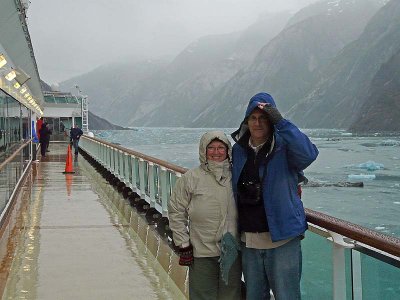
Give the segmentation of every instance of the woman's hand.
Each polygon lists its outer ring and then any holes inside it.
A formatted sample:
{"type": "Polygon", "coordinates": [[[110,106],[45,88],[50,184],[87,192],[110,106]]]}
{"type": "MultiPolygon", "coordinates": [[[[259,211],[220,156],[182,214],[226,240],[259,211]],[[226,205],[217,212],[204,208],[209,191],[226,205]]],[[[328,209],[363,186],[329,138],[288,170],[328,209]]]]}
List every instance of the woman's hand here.
{"type": "Polygon", "coordinates": [[[179,248],[179,253],[180,257],[179,261],[179,265],[184,266],[188,266],[192,265],[194,259],[193,256],[193,249],[192,245],[189,245],[189,246],[181,248],[179,248]]]}

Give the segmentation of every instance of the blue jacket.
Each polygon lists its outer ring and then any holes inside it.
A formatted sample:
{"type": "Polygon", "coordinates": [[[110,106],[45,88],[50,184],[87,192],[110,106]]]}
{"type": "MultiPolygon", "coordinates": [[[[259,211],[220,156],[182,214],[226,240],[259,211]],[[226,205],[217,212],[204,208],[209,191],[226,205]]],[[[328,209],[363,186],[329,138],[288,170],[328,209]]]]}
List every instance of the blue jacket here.
{"type": "MultiPolygon", "coordinates": [[[[259,166],[259,177],[264,179],[262,183],[264,206],[272,241],[278,241],[298,236],[306,231],[307,226],[303,204],[297,193],[297,186],[304,169],[308,167],[318,156],[318,151],[315,145],[296,126],[286,119],[283,119],[274,126],[274,145],[267,164],[259,166]]],[[[239,129],[231,135],[237,143],[233,147],[233,158],[232,181],[235,198],[237,200],[237,186],[240,175],[247,159],[247,149],[238,140],[244,136],[249,136],[247,124],[244,120],[239,129]]],[[[245,119],[249,116],[256,107],[258,102],[269,103],[274,106],[276,106],[272,97],[266,93],[259,93],[251,98],[246,112],[245,119]]]]}

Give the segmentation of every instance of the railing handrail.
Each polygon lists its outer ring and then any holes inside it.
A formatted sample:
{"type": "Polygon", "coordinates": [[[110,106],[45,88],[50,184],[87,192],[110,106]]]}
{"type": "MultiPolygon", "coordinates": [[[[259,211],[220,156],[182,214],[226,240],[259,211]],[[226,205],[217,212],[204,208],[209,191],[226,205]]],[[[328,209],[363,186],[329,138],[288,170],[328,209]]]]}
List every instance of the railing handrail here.
{"type": "Polygon", "coordinates": [[[29,144],[32,140],[33,139],[29,139],[23,144],[10,156],[6,159],[5,160],[4,162],[0,163],[0,171],[18,155],[20,151],[22,151],[25,147],[29,145],[29,144]]]}
{"type": "Polygon", "coordinates": [[[179,173],[185,173],[188,169],[173,164],[163,160],[150,156],[144,154],[124,147],[119,145],[114,144],[94,137],[88,137],[86,134],[82,137],[89,139],[102,143],[109,146],[120,150],[128,153],[135,156],[154,163],[179,173]]]}
{"type": "Polygon", "coordinates": [[[386,235],[356,224],[315,211],[311,209],[305,208],[306,216],[308,222],[319,226],[327,230],[335,232],[346,237],[357,241],[375,248],[398,257],[400,257],[400,239],[396,237],[386,235]]]}
{"type": "MultiPolygon", "coordinates": [[[[400,239],[396,237],[386,235],[356,224],[315,211],[311,209],[305,208],[305,210],[307,221],[325,229],[337,233],[346,237],[397,257],[400,257],[400,239]]],[[[83,136],[83,137],[109,146],[162,166],[175,172],[184,174],[188,169],[173,164],[138,152],[119,145],[116,145],[94,137],[83,136]]]]}

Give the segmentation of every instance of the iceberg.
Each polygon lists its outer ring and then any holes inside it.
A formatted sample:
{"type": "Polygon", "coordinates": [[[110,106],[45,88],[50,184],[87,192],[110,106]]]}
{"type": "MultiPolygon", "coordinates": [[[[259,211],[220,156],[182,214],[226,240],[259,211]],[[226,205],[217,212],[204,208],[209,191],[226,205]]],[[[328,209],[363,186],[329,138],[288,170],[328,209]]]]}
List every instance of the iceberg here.
{"type": "Polygon", "coordinates": [[[365,169],[369,171],[373,171],[380,170],[384,169],[384,165],[379,163],[377,163],[373,161],[367,161],[367,162],[359,164],[358,167],[358,168],[365,169]]]}
{"type": "Polygon", "coordinates": [[[378,144],[381,146],[400,146],[400,141],[391,139],[387,139],[389,140],[384,140],[378,144]]]}
{"type": "Polygon", "coordinates": [[[356,180],[374,180],[376,178],[375,174],[349,174],[348,177],[349,179],[356,180]]]}

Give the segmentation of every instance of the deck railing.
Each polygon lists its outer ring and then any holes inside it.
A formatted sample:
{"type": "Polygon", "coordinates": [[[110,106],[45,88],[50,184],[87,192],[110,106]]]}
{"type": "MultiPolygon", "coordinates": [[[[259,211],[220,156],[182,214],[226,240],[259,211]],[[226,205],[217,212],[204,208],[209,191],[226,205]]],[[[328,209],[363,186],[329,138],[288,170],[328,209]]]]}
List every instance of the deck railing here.
{"type": "MultiPolygon", "coordinates": [[[[339,300],[350,299],[354,300],[365,299],[400,299],[400,239],[382,234],[363,227],[310,209],[306,209],[307,220],[310,225],[302,244],[303,258],[302,292],[304,299],[330,299],[339,300]]],[[[83,136],[80,143],[81,148],[134,192],[147,202],[151,208],[155,208],[164,217],[168,216],[167,206],[175,181],[188,170],[172,164],[150,156],[95,138],[83,136]]]]}
{"type": "Polygon", "coordinates": [[[3,221],[7,213],[8,208],[11,203],[12,197],[16,190],[23,177],[24,173],[26,172],[27,168],[31,162],[32,145],[31,140],[27,140],[21,144],[18,148],[13,149],[12,153],[5,159],[0,164],[0,228],[3,221]]]}

